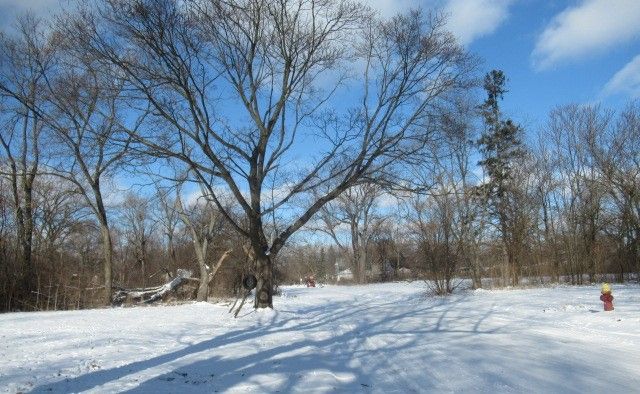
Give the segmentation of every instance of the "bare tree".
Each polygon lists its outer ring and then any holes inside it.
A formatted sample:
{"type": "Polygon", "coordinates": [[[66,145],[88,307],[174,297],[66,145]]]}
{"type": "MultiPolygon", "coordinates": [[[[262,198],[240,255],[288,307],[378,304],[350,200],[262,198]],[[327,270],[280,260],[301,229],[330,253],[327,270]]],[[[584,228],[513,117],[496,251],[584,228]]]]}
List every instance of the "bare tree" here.
{"type": "Polygon", "coordinates": [[[598,128],[593,127],[588,129],[585,138],[585,143],[602,182],[602,190],[608,194],[615,208],[612,221],[618,249],[617,263],[618,280],[623,282],[625,271],[633,271],[638,272],[640,268],[640,157],[638,153],[640,149],[640,105],[635,101],[621,111],[615,120],[598,128]]]}
{"type": "Polygon", "coordinates": [[[454,211],[452,194],[445,191],[440,190],[441,194],[428,196],[416,195],[410,204],[412,213],[410,219],[414,233],[417,238],[418,260],[417,264],[429,280],[431,279],[436,294],[441,295],[448,294],[453,291],[453,280],[457,271],[459,256],[453,236],[454,216],[454,211]]]}
{"type": "Polygon", "coordinates": [[[13,238],[12,234],[11,221],[12,212],[8,190],[7,180],[3,177],[0,177],[0,297],[3,301],[1,307],[5,310],[11,309],[15,288],[15,272],[16,270],[11,262],[15,260],[12,255],[13,238]]]}
{"type": "Polygon", "coordinates": [[[535,196],[537,208],[538,224],[537,228],[538,252],[540,264],[546,264],[548,272],[554,282],[558,282],[560,278],[561,259],[558,233],[560,216],[557,207],[557,192],[561,185],[556,167],[557,160],[553,153],[550,142],[546,133],[542,132],[537,135],[538,140],[536,149],[532,151],[535,159],[532,170],[536,177],[535,196]]]}
{"type": "Polygon", "coordinates": [[[350,258],[355,280],[359,283],[366,283],[366,267],[371,264],[369,257],[372,242],[381,229],[385,219],[378,208],[378,204],[384,193],[379,186],[372,184],[365,184],[348,189],[335,200],[322,208],[320,212],[319,217],[322,223],[318,230],[329,235],[341,251],[350,258]]]}
{"type": "MultiPolygon", "coordinates": [[[[477,117],[474,103],[466,97],[455,97],[439,118],[439,124],[443,131],[442,136],[432,146],[431,160],[433,161],[433,168],[430,172],[433,179],[432,183],[435,189],[431,195],[437,210],[441,211],[440,226],[449,226],[447,240],[451,244],[450,249],[454,249],[458,267],[469,270],[474,288],[481,288],[482,269],[479,255],[482,241],[485,235],[488,219],[488,208],[477,191],[477,186],[480,180],[474,172],[475,166],[473,158],[476,153],[474,149],[477,136],[477,117]],[[446,210],[451,210],[450,214],[446,214],[446,210]]],[[[446,289],[450,290],[448,283],[446,289]]]]}
{"type": "MultiPolygon", "coordinates": [[[[109,305],[112,283],[112,259],[113,247],[101,183],[121,162],[130,144],[120,125],[126,117],[120,113],[119,102],[121,87],[119,81],[97,71],[95,58],[89,58],[85,52],[80,52],[56,30],[46,30],[28,17],[23,24],[22,35],[27,47],[18,50],[15,44],[7,43],[7,48],[13,48],[13,57],[29,55],[34,59],[22,66],[32,68],[31,74],[37,73],[36,78],[30,85],[31,93],[23,91],[26,85],[15,80],[15,76],[7,75],[0,84],[0,88],[5,94],[18,101],[25,109],[25,116],[33,118],[34,127],[38,124],[45,125],[53,131],[51,141],[57,144],[55,149],[51,149],[52,159],[49,172],[61,177],[75,185],[77,191],[92,209],[100,225],[103,243],[105,292],[103,302],[109,305]],[[124,136],[119,144],[114,143],[119,134],[124,136]],[[36,100],[35,93],[42,97],[36,100]]],[[[31,173],[35,174],[38,154],[33,153],[31,173]]],[[[34,134],[30,140],[36,141],[34,134]]]]}
{"type": "Polygon", "coordinates": [[[45,75],[53,65],[57,46],[55,39],[43,33],[41,22],[31,16],[26,16],[18,20],[16,33],[13,38],[4,33],[0,33],[0,100],[1,110],[0,141],[4,153],[0,170],[8,179],[11,190],[12,203],[16,222],[16,233],[19,246],[19,254],[23,272],[23,289],[28,293],[34,288],[35,270],[32,256],[34,229],[34,185],[41,162],[41,140],[44,128],[44,123],[35,108],[41,105],[44,100],[43,90],[45,83],[45,75]]]}
{"type": "Polygon", "coordinates": [[[148,266],[149,248],[155,224],[151,216],[150,203],[150,199],[133,194],[128,194],[122,204],[121,210],[124,216],[124,222],[126,223],[128,243],[132,246],[136,263],[140,268],[142,281],[141,285],[143,288],[147,286],[148,266]]]}
{"type": "Polygon", "coordinates": [[[255,257],[258,280],[256,307],[272,307],[272,260],[289,238],[326,204],[354,185],[386,177],[422,149],[428,133],[429,112],[446,91],[468,86],[466,78],[472,70],[470,59],[446,30],[443,17],[415,13],[380,22],[359,4],[340,0],[286,0],[274,2],[264,0],[146,1],[103,0],[97,7],[99,13],[67,21],[67,35],[75,38],[78,46],[116,68],[138,102],[133,108],[152,107],[153,131],[135,133],[136,139],[158,155],[185,162],[220,211],[238,232],[248,239],[255,257]],[[362,97],[349,103],[346,111],[329,111],[328,101],[344,80],[348,63],[360,59],[364,65],[364,77],[360,79],[362,97]],[[295,148],[306,138],[319,140],[317,153],[297,169],[283,166],[295,157],[295,148]],[[289,223],[273,236],[265,235],[264,218],[282,209],[288,210],[289,223]],[[228,212],[219,198],[219,184],[228,189],[247,220],[240,223],[228,212]],[[277,171],[280,175],[274,186],[280,191],[278,200],[269,205],[263,199],[267,179],[277,171]],[[239,103],[241,114],[223,116],[221,95],[227,103],[239,103]],[[309,202],[291,213],[293,200],[309,202]],[[310,199],[311,191],[321,191],[316,199],[310,199]],[[337,81],[322,89],[327,80],[337,81]]]}
{"type": "Polygon", "coordinates": [[[608,129],[611,118],[611,113],[602,113],[596,108],[571,105],[557,108],[551,112],[547,129],[547,135],[552,144],[552,150],[555,161],[556,174],[559,178],[559,187],[555,195],[557,207],[562,216],[559,230],[562,242],[563,258],[573,282],[582,283],[584,274],[588,274],[590,282],[592,280],[598,265],[597,241],[598,235],[602,228],[602,215],[604,191],[600,179],[600,174],[589,151],[588,136],[608,129]]]}
{"type": "Polygon", "coordinates": [[[176,246],[176,240],[180,218],[176,206],[179,200],[169,197],[169,191],[156,184],[155,191],[159,205],[156,211],[156,220],[161,228],[163,234],[166,239],[166,254],[169,264],[165,266],[164,270],[168,274],[174,269],[178,268],[178,264],[176,246]]]}
{"type": "Polygon", "coordinates": [[[96,68],[95,60],[71,47],[72,43],[64,42],[65,50],[61,61],[65,65],[56,73],[48,77],[48,85],[49,101],[52,108],[49,112],[41,111],[42,117],[54,132],[53,141],[60,150],[50,167],[51,173],[72,183],[91,209],[99,225],[102,238],[104,268],[103,272],[105,291],[103,301],[107,305],[111,303],[113,260],[113,243],[105,200],[104,185],[125,162],[130,145],[130,138],[123,127],[128,116],[123,111],[121,105],[122,84],[118,81],[110,79],[96,68]]]}
{"type": "Polygon", "coordinates": [[[36,183],[35,192],[35,205],[34,218],[36,226],[38,245],[41,253],[51,257],[66,240],[77,224],[87,216],[86,207],[80,197],[76,194],[72,185],[62,182],[57,178],[50,176],[39,176],[36,183]]]}
{"type": "Polygon", "coordinates": [[[206,301],[209,293],[209,284],[224,261],[232,251],[231,249],[227,250],[213,267],[208,266],[209,251],[215,235],[220,234],[225,226],[225,219],[216,207],[214,207],[210,200],[204,197],[187,206],[182,201],[180,194],[180,188],[178,188],[176,200],[176,209],[181,220],[190,234],[192,239],[198,267],[200,272],[197,296],[197,301],[206,301]]]}

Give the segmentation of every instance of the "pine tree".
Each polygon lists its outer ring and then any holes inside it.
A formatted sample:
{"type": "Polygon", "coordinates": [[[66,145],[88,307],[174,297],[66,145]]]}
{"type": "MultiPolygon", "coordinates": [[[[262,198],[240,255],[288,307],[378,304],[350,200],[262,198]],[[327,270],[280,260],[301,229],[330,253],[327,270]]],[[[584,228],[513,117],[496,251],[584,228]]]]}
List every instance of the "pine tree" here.
{"type": "Polygon", "coordinates": [[[512,166],[515,161],[524,157],[524,152],[520,138],[522,129],[510,119],[502,120],[502,115],[499,106],[499,101],[507,91],[504,87],[506,80],[503,72],[499,70],[493,70],[485,76],[484,85],[488,97],[480,108],[486,127],[479,141],[480,149],[484,159],[479,162],[485,169],[490,180],[486,185],[488,195],[493,198],[501,198],[507,192],[508,186],[513,177],[512,166]]]}
{"type": "Polygon", "coordinates": [[[505,249],[510,280],[514,286],[519,282],[521,268],[520,253],[523,241],[520,212],[517,203],[518,188],[514,181],[513,168],[516,163],[524,158],[525,153],[521,139],[522,129],[510,119],[504,119],[499,106],[499,102],[507,91],[505,87],[506,78],[503,72],[499,70],[493,70],[486,75],[484,81],[484,88],[487,94],[487,98],[480,108],[485,124],[485,129],[478,142],[483,159],[478,163],[485,169],[488,179],[479,189],[489,207],[491,214],[497,222],[498,227],[505,249]]]}

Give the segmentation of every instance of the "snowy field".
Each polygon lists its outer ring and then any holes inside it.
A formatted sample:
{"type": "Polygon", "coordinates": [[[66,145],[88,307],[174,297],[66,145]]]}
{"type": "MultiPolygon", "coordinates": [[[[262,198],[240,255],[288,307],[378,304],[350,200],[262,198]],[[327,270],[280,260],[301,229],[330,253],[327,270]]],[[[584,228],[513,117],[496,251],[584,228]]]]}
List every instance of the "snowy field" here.
{"type": "Polygon", "coordinates": [[[598,287],[564,287],[520,290],[464,291],[447,298],[425,298],[424,284],[416,282],[347,287],[285,288],[282,296],[274,299],[276,311],[257,312],[245,307],[239,319],[232,319],[225,306],[200,303],[186,305],[38,313],[0,314],[0,392],[135,392],[139,393],[232,392],[366,392],[389,393],[433,392],[500,392],[625,393],[640,392],[640,286],[613,286],[616,311],[603,313],[598,287]]]}

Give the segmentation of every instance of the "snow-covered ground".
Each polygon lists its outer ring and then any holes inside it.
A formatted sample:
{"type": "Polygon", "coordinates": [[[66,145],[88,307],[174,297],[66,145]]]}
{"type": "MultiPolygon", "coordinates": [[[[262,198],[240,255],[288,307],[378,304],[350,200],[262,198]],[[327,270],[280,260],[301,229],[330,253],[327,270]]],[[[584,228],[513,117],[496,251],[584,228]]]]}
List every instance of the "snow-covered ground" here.
{"type": "Polygon", "coordinates": [[[282,296],[275,299],[276,311],[257,312],[245,307],[239,319],[232,319],[225,306],[197,303],[188,305],[0,315],[0,391],[69,392],[237,392],[367,392],[390,393],[430,392],[603,392],[628,393],[640,391],[640,286],[613,286],[616,311],[603,313],[597,287],[563,287],[519,290],[465,291],[447,298],[425,298],[423,283],[398,283],[351,287],[285,288],[282,296]]]}

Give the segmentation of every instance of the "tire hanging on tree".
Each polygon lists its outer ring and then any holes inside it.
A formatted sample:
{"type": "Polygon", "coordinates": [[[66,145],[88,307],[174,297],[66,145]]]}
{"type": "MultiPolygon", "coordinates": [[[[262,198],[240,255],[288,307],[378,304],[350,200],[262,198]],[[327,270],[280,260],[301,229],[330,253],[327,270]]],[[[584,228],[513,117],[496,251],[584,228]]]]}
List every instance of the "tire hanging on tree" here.
{"type": "Polygon", "coordinates": [[[243,278],[242,283],[243,287],[247,290],[249,291],[254,289],[257,285],[257,278],[252,274],[248,274],[243,278]]]}

